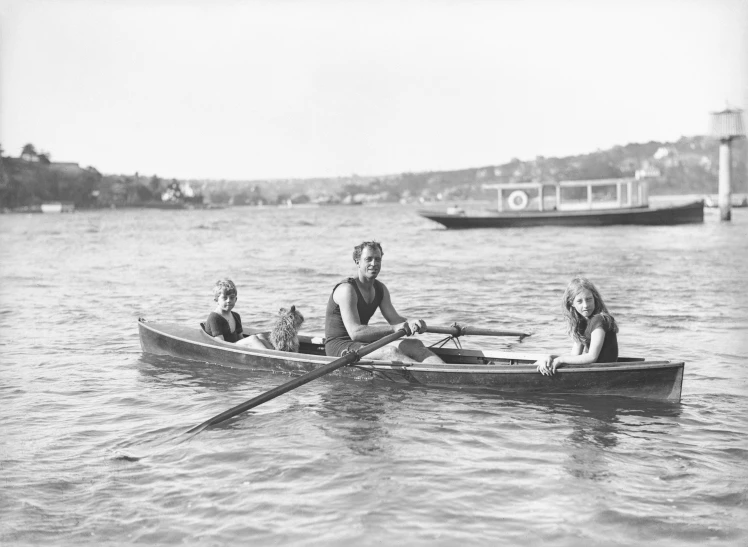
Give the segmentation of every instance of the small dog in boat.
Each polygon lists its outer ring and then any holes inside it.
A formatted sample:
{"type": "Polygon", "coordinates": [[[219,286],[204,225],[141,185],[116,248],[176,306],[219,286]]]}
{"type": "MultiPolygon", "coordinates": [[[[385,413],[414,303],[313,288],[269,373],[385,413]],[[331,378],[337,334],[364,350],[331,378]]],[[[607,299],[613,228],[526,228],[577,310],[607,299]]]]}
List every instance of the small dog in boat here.
{"type": "Polygon", "coordinates": [[[298,330],[304,321],[303,315],[292,305],[289,309],[281,308],[270,334],[270,340],[276,350],[294,352],[298,352],[299,347],[298,330]]]}

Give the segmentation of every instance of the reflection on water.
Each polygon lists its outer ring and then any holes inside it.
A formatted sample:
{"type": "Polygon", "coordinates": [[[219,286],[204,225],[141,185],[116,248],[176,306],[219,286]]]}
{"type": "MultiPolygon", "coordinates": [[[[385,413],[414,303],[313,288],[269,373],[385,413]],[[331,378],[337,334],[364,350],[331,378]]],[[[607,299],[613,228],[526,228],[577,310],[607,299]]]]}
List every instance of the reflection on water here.
{"type": "MultiPolygon", "coordinates": [[[[563,450],[566,454],[563,469],[575,478],[597,481],[609,479],[609,451],[618,445],[624,430],[631,427],[634,421],[638,430],[648,430],[655,435],[668,434],[681,414],[681,404],[619,397],[591,396],[542,396],[526,397],[516,394],[488,394],[476,391],[475,396],[491,403],[495,410],[524,408],[562,420],[568,429],[563,450]]],[[[368,383],[344,378],[329,378],[310,393],[303,385],[288,404],[284,406],[284,412],[312,412],[322,419],[320,427],[325,434],[343,442],[353,454],[363,455],[384,450],[384,439],[389,436],[388,423],[397,421],[401,408],[397,403],[413,396],[429,396],[438,399],[436,394],[455,390],[424,390],[419,387],[377,381],[374,390],[368,383]],[[334,418],[335,428],[328,428],[323,422],[334,418]]],[[[143,354],[139,360],[139,370],[142,375],[163,385],[166,389],[205,388],[217,394],[224,392],[241,392],[248,399],[289,380],[290,376],[262,371],[250,371],[162,356],[143,354]]],[[[215,427],[242,429],[241,419],[251,420],[252,409],[244,415],[215,427]]],[[[234,397],[226,405],[239,404],[234,397]]]]}
{"type": "Polygon", "coordinates": [[[616,465],[615,461],[611,462],[610,452],[621,443],[621,438],[633,419],[639,428],[656,427],[658,435],[668,434],[673,428],[674,419],[680,416],[680,404],[654,401],[622,400],[618,398],[595,398],[581,399],[556,407],[553,411],[567,416],[572,429],[566,442],[568,457],[564,465],[565,470],[571,475],[577,478],[597,481],[610,479],[610,465],[616,465]]]}
{"type": "Polygon", "coordinates": [[[145,389],[157,389],[162,388],[170,390],[177,388],[205,388],[218,392],[234,391],[247,382],[248,374],[246,370],[168,356],[143,353],[136,362],[136,367],[146,385],[145,389]]]}
{"type": "Polygon", "coordinates": [[[335,430],[328,430],[327,434],[337,436],[342,439],[352,452],[359,455],[364,455],[383,450],[383,439],[387,434],[387,429],[382,423],[382,418],[387,414],[387,409],[392,403],[391,396],[395,395],[391,389],[376,390],[359,386],[348,386],[345,390],[333,388],[325,391],[315,411],[323,419],[334,415],[336,423],[335,430]]]}

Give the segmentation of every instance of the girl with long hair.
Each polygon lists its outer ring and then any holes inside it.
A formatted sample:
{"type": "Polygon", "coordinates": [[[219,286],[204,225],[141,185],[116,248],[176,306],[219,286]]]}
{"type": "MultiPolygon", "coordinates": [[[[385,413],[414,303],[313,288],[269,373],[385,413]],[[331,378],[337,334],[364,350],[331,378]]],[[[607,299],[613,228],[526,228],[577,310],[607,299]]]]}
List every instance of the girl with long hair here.
{"type": "Polygon", "coordinates": [[[573,342],[571,353],[557,356],[549,355],[537,362],[537,370],[545,375],[552,375],[561,364],[589,364],[598,362],[605,363],[616,362],[618,358],[618,347],[617,338],[618,326],[613,316],[609,313],[601,295],[591,281],[583,277],[575,277],[568,285],[563,295],[562,306],[568,332],[573,342]]]}

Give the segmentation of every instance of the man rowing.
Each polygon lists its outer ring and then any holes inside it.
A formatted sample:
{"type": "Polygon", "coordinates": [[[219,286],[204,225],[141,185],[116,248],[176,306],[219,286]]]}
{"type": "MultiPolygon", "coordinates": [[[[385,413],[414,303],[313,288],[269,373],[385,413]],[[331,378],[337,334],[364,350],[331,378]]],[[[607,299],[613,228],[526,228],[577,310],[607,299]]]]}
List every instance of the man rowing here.
{"type": "MultiPolygon", "coordinates": [[[[383,251],[380,243],[373,241],[366,241],[355,247],[353,253],[353,259],[356,265],[356,276],[344,280],[335,285],[327,304],[325,327],[325,349],[327,355],[337,357],[348,351],[354,351],[389,334],[403,328],[410,334],[426,331],[426,322],[420,319],[406,319],[395,310],[387,287],[376,279],[381,270],[383,251]],[[378,308],[389,325],[368,325],[369,321],[378,308]]],[[[406,362],[433,363],[443,363],[442,359],[425,347],[421,341],[416,339],[400,339],[369,354],[371,359],[406,362]]]]}

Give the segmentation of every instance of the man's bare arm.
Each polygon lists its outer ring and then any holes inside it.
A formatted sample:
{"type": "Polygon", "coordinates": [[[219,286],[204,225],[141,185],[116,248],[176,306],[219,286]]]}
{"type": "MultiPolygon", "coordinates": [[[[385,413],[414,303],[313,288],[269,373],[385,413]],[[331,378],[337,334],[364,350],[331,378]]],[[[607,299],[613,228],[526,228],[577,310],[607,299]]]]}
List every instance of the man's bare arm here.
{"type": "Polygon", "coordinates": [[[397,329],[389,325],[363,325],[360,320],[357,308],[357,296],[352,286],[346,283],[337,286],[333,294],[333,300],[337,303],[340,308],[342,320],[348,333],[352,340],[362,342],[372,342],[396,331],[397,329]]]}
{"type": "Polygon", "coordinates": [[[405,322],[406,318],[401,316],[395,309],[392,303],[390,294],[386,286],[382,283],[383,295],[382,301],[380,304],[380,311],[387,322],[392,325],[405,322]]]}
{"type": "Polygon", "coordinates": [[[383,291],[383,297],[382,302],[380,305],[380,310],[385,319],[389,323],[394,326],[395,330],[399,328],[403,328],[404,324],[408,325],[405,331],[409,330],[413,333],[420,332],[424,332],[426,329],[426,322],[420,319],[409,319],[402,316],[396,311],[392,303],[390,294],[387,288],[382,283],[383,291]]]}

